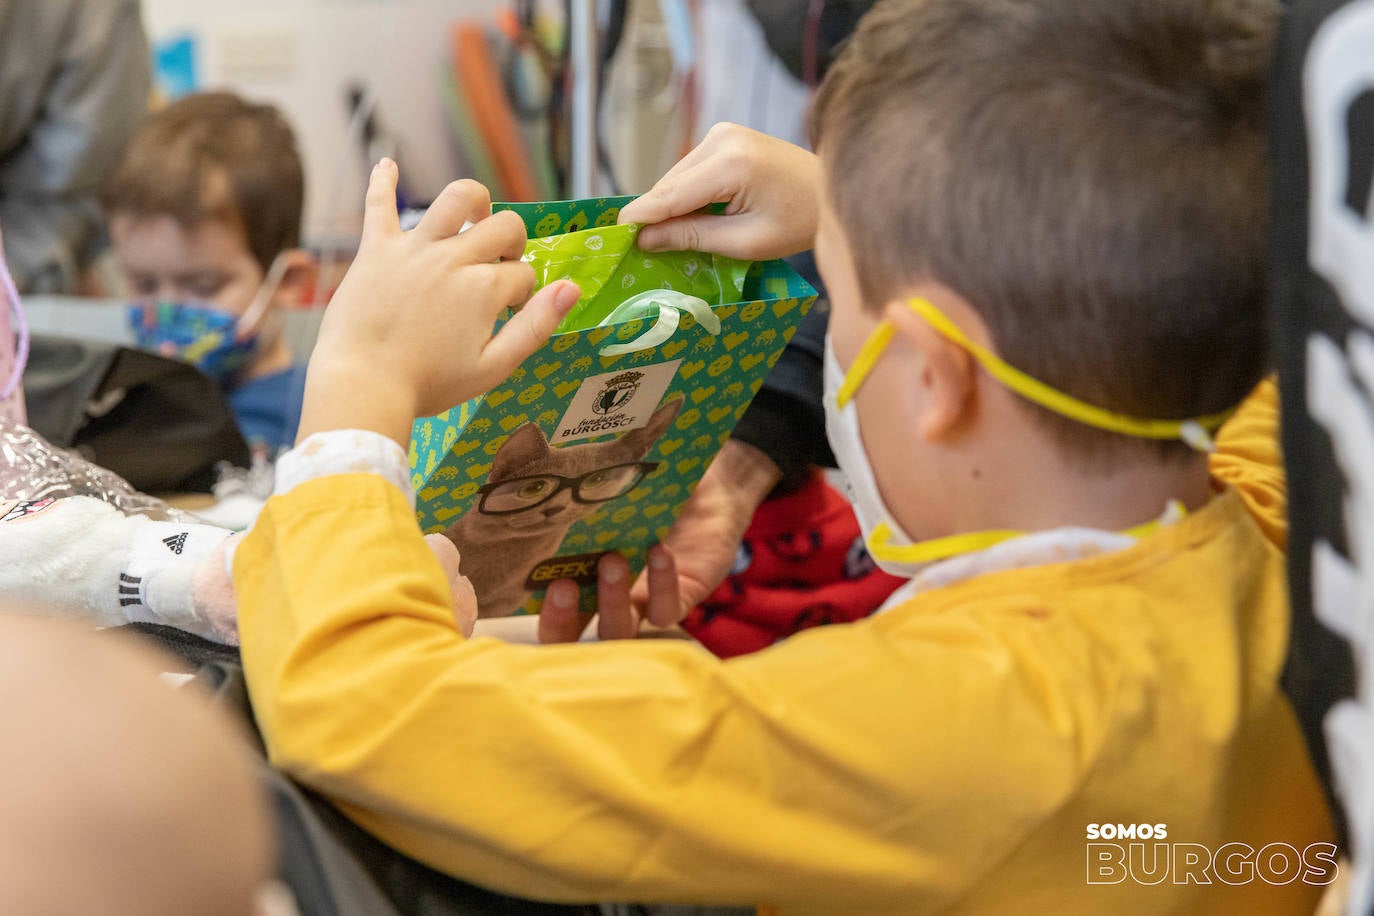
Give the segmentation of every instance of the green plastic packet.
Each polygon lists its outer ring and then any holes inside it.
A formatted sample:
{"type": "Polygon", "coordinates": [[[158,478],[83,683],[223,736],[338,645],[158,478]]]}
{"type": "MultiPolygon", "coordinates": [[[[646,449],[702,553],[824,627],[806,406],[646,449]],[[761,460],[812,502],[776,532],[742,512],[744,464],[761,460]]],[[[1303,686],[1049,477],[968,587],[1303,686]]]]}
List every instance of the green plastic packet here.
{"type": "Polygon", "coordinates": [[[670,290],[701,299],[713,307],[741,299],[751,262],[702,252],[644,252],[635,247],[640,223],[592,228],[528,241],[524,258],[535,270],[537,288],[566,278],[577,283],[583,294],[558,328],[558,334],[600,326],[623,301],[652,290],[670,290]]]}

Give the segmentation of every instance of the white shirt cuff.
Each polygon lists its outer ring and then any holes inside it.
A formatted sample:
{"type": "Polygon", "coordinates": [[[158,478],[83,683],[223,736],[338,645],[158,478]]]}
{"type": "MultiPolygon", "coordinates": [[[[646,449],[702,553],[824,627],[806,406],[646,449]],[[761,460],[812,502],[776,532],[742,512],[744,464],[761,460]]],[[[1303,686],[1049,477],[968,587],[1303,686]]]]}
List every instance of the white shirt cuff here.
{"type": "Polygon", "coordinates": [[[396,442],[381,434],[362,430],[333,430],[314,434],[283,455],[277,462],[274,494],[281,495],[310,480],[333,475],[367,473],[380,475],[399,489],[414,508],[416,500],[406,453],[396,442]]]}

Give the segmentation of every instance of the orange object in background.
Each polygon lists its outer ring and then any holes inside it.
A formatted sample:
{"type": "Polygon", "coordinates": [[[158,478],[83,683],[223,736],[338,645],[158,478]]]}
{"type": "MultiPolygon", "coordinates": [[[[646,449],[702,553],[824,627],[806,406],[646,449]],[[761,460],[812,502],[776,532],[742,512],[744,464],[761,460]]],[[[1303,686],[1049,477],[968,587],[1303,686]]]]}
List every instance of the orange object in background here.
{"type": "Polygon", "coordinates": [[[519,127],[509,103],[499,70],[492,57],[482,25],[463,21],[453,27],[451,39],[455,72],[459,86],[509,200],[518,201],[535,201],[540,197],[528,154],[519,127]]]}

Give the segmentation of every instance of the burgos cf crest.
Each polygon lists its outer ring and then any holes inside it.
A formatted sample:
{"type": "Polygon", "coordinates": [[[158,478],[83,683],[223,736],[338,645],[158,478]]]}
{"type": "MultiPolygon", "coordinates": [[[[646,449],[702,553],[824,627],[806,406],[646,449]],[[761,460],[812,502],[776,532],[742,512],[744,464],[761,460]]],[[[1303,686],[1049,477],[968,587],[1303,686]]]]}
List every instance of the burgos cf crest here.
{"type": "Polygon", "coordinates": [[[606,415],[622,409],[634,396],[645,373],[631,371],[614,377],[607,381],[604,388],[597,394],[593,404],[594,413],[606,415]]]}

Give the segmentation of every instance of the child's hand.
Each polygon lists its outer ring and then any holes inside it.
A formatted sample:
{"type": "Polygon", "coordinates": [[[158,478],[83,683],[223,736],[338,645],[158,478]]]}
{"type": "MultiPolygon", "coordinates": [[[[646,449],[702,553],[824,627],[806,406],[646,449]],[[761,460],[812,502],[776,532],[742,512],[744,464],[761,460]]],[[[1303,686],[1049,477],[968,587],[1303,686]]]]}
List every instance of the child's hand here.
{"type": "Polygon", "coordinates": [[[646,223],[637,240],[643,250],[699,250],[743,259],[762,260],[792,255],[813,247],[819,212],[819,166],[815,155],[797,146],[738,125],[723,123],[714,126],[702,142],[659,180],[651,190],[622,209],[618,221],[646,223]],[[699,211],[717,201],[727,203],[724,215],[710,215],[699,211]]]}
{"type": "Polygon", "coordinates": [[[343,428],[369,429],[389,436],[406,447],[413,418],[437,413],[484,392],[502,380],[545,342],[580,295],[575,285],[566,281],[549,285],[530,298],[535,274],[522,260],[527,235],[520,217],[510,212],[491,215],[488,191],[474,180],[456,181],[444,190],[412,232],[402,232],[395,204],[397,167],[388,159],[374,167],[368,191],[362,241],[357,257],[328,308],[311,362],[298,441],[318,431],[343,428]],[[501,309],[525,305],[495,336],[492,331],[501,309]],[[466,220],[476,224],[459,234],[466,220]]]}
{"type": "Polygon", "coordinates": [[[741,542],[755,512],[780,480],[781,474],[776,464],[761,451],[732,438],[718,452],[662,543],[681,559],[677,562],[679,607],[675,617],[669,620],[666,609],[655,610],[651,570],[645,569],[631,590],[631,600],[639,612],[650,616],[656,625],[665,626],[680,622],[692,609],[706,600],[727,577],[737,558],[741,542]]]}
{"type": "MultiPolygon", "coordinates": [[[[598,639],[603,640],[634,638],[639,632],[642,619],[661,627],[673,625],[681,619],[678,577],[675,560],[670,550],[660,545],[650,549],[644,575],[647,580],[647,600],[641,609],[631,601],[629,567],[624,557],[614,551],[602,557],[598,564],[598,639]]],[[[539,638],[542,643],[577,642],[591,617],[578,612],[578,585],[570,580],[559,580],[550,584],[541,607],[539,623],[539,638]]]]}

